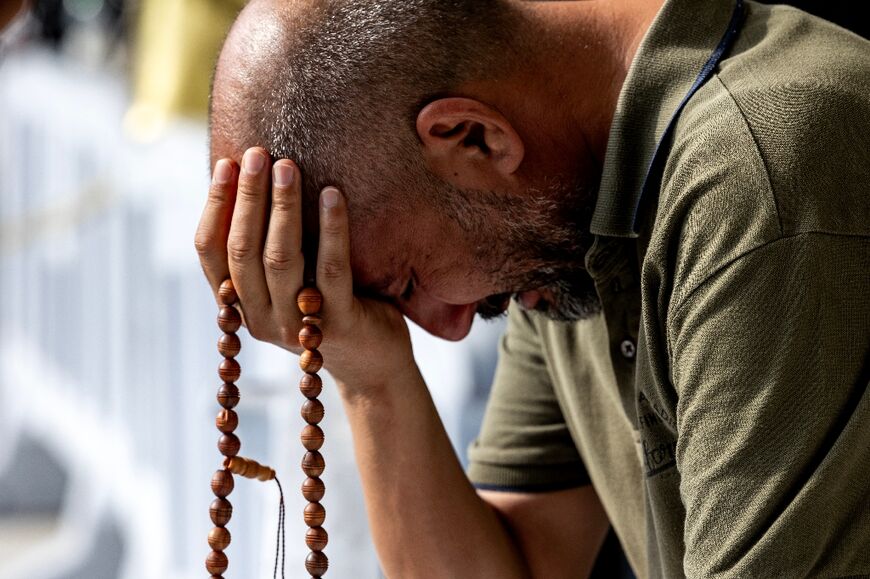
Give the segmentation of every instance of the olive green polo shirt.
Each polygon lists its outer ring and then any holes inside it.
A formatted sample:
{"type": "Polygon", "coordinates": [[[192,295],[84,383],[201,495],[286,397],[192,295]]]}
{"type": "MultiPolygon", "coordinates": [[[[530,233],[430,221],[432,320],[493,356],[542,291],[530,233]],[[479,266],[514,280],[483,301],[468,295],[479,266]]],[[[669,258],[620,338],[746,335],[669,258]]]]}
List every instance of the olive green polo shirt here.
{"type": "Polygon", "coordinates": [[[585,261],[603,303],[603,314],[577,323],[557,323],[512,306],[491,396],[479,438],[470,449],[469,477],[478,487],[533,492],[593,484],[638,577],[838,577],[870,574],[870,208],[870,42],[792,8],[749,3],[736,40],[708,81],[689,100],[674,126],[660,184],[649,199],[640,194],[656,142],[728,26],[734,5],[726,0],[669,0],[642,42],[623,88],[612,127],[592,229],[597,238],[585,261]]]}

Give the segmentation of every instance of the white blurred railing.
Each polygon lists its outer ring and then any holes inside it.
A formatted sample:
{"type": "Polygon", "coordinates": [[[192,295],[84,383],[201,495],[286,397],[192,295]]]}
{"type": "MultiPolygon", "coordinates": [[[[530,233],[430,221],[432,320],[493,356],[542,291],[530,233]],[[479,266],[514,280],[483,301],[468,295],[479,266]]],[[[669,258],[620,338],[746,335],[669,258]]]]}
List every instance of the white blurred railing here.
{"type": "MultiPolygon", "coordinates": [[[[115,520],[121,539],[120,559],[122,579],[204,578],[211,476],[219,463],[213,419],[218,409],[215,306],[198,266],[191,242],[207,185],[205,127],[176,124],[157,142],[146,145],[129,141],[121,127],[128,100],[121,80],[38,51],[10,54],[0,68],[0,434],[0,476],[8,476],[16,438],[25,432],[47,448],[70,474],[58,531],[37,547],[0,563],[0,579],[88,577],[86,558],[115,547],[100,542],[99,521],[115,520]]],[[[300,566],[306,552],[301,521],[299,418],[298,369],[294,356],[243,336],[240,425],[244,454],[276,465],[288,496],[288,578],[307,577],[300,566]]],[[[327,408],[326,481],[331,578],[369,579],[381,576],[368,533],[347,423],[328,379],[323,399],[327,408]]],[[[500,325],[477,324],[469,340],[455,345],[430,338],[413,327],[416,354],[449,431],[461,454],[478,418],[492,368],[500,325]]],[[[271,577],[277,514],[276,488],[242,481],[230,498],[235,506],[228,578],[271,577]]]]}

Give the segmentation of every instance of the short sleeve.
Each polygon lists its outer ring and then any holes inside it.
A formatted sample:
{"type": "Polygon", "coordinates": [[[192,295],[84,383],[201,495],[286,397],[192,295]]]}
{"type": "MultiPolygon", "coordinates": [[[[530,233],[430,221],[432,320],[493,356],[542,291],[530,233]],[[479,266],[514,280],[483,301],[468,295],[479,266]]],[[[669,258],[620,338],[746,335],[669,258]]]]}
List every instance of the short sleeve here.
{"type": "Polygon", "coordinates": [[[512,304],[506,331],[501,340],[498,363],[492,389],[478,439],[469,448],[469,479],[479,489],[524,492],[539,492],[559,490],[591,484],[586,470],[567,426],[550,378],[536,327],[528,314],[512,304]]]}
{"type": "Polygon", "coordinates": [[[696,288],[669,317],[674,383],[679,396],[677,411],[677,466],[681,476],[680,495],[685,506],[685,572],[687,577],[845,576],[870,571],[870,403],[867,392],[870,351],[870,239],[858,236],[806,233],[772,241],[733,261],[696,288]]]}

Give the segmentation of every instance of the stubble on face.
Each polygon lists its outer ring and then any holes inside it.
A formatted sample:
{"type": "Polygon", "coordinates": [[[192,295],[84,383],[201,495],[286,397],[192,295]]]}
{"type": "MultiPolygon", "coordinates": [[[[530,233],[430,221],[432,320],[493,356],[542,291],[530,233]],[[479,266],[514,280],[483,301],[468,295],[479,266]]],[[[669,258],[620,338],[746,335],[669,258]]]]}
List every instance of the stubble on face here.
{"type": "Polygon", "coordinates": [[[530,189],[522,196],[508,196],[497,192],[452,190],[445,193],[455,200],[449,205],[455,212],[455,218],[473,248],[475,268],[485,274],[493,287],[505,289],[480,301],[477,312],[483,319],[492,319],[504,315],[510,298],[527,291],[538,291],[543,296],[533,308],[555,321],[579,321],[593,316],[601,312],[601,304],[593,281],[585,268],[585,256],[593,241],[588,227],[596,194],[588,184],[553,177],[544,189],[530,189]]]}

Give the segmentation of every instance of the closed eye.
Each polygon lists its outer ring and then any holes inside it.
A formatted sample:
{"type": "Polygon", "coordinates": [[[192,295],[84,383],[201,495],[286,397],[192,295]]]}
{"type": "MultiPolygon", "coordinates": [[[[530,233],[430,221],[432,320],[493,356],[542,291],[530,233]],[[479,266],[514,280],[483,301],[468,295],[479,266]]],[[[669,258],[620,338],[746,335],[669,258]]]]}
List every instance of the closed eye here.
{"type": "Polygon", "coordinates": [[[409,301],[411,297],[414,290],[414,279],[412,276],[409,280],[407,285],[400,297],[404,301],[409,301]]]}

